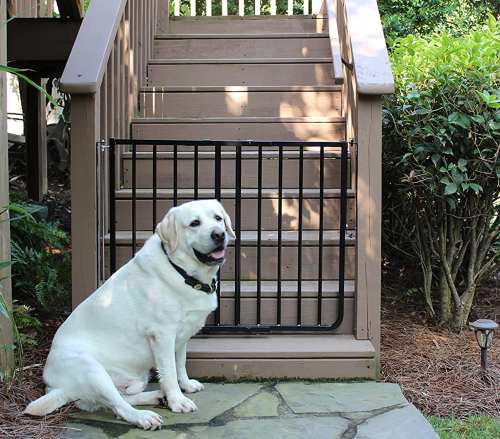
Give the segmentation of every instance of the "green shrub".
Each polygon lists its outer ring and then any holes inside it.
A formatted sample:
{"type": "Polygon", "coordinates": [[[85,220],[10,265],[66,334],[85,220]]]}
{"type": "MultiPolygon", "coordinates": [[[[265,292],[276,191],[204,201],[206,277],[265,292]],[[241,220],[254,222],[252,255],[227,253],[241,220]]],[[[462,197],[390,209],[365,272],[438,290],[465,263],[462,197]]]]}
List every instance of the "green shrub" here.
{"type": "Polygon", "coordinates": [[[438,315],[441,322],[457,329],[462,328],[467,322],[478,283],[490,274],[498,263],[500,252],[499,186],[500,172],[499,150],[500,132],[500,82],[498,66],[498,57],[500,46],[500,25],[491,14],[486,26],[463,37],[452,37],[446,34],[425,38],[409,36],[397,42],[391,56],[396,85],[396,93],[384,102],[384,179],[385,203],[384,224],[385,238],[392,246],[401,248],[409,255],[418,258],[423,278],[422,287],[428,311],[433,316],[438,315]],[[439,301],[439,313],[435,305],[439,301]]]}
{"type": "Polygon", "coordinates": [[[13,205],[10,210],[11,220],[11,240],[12,274],[13,296],[23,304],[30,305],[40,310],[56,312],[68,307],[70,303],[70,285],[71,261],[68,249],[70,240],[66,232],[58,228],[57,224],[48,223],[37,219],[32,215],[33,209],[26,206],[13,205]]]}
{"type": "Polygon", "coordinates": [[[386,36],[390,41],[398,37],[404,37],[411,34],[416,35],[426,35],[436,32],[447,32],[456,36],[468,33],[473,29],[481,26],[488,12],[495,14],[500,13],[498,0],[379,0],[378,3],[386,36]]]}

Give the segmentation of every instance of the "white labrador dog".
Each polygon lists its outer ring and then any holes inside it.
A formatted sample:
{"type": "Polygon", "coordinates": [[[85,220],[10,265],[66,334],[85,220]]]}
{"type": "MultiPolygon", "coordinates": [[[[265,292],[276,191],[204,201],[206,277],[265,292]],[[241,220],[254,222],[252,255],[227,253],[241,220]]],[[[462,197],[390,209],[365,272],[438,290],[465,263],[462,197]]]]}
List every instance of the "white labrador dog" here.
{"type": "Polygon", "coordinates": [[[156,429],[162,425],[162,417],[151,411],[135,409],[132,405],[153,405],[164,397],[173,412],[189,412],[197,409],[195,404],[181,392],[190,393],[204,389],[201,383],[188,377],[186,370],[186,345],[189,339],[203,327],[207,317],[218,305],[215,290],[217,272],[225,257],[225,250],[230,238],[235,238],[230,219],[220,203],[214,199],[189,202],[171,209],[157,227],[155,233],[133,259],[120,269],[96,291],[77,307],[56,333],[43,374],[47,389],[47,394],[27,405],[25,413],[42,417],[72,400],[82,409],[91,411],[101,407],[109,408],[118,416],[145,429],[156,429]],[[160,390],[144,392],[151,368],[157,368],[160,379],[160,390]]]}

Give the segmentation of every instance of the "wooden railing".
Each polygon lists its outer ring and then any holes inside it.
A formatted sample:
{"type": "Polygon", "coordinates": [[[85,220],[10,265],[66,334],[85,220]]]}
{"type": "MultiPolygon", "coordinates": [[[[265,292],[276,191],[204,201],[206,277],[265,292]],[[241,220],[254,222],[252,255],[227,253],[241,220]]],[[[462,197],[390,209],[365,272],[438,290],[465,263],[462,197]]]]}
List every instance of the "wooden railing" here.
{"type": "Polygon", "coordinates": [[[382,116],[381,95],[394,93],[394,84],[376,0],[328,0],[330,8],[328,12],[330,17],[336,16],[338,26],[341,58],[344,66],[343,108],[345,113],[347,138],[355,140],[356,147],[351,152],[351,167],[354,171],[353,180],[353,188],[356,192],[357,238],[356,259],[356,320],[355,334],[357,339],[370,339],[378,352],[380,343],[381,250],[382,172],[382,116]]]}
{"type": "Polygon", "coordinates": [[[7,3],[8,8],[8,12],[10,16],[15,16],[19,18],[27,18],[48,17],[52,17],[54,10],[56,2],[55,0],[9,0],[7,3]]]}
{"type": "Polygon", "coordinates": [[[205,0],[203,7],[198,7],[196,0],[174,0],[174,7],[170,14],[174,16],[189,15],[187,16],[237,15],[241,16],[250,15],[306,15],[318,13],[321,7],[322,0],[285,0],[287,2],[274,0],[263,1],[259,0],[205,0]]]}
{"type": "Polygon", "coordinates": [[[97,207],[96,142],[113,137],[129,137],[130,121],[136,112],[138,91],[145,80],[146,64],[151,55],[157,19],[161,11],[159,7],[167,2],[158,0],[92,0],[85,16],[61,80],[61,89],[71,95],[71,142],[72,146],[71,169],[71,184],[72,192],[73,306],[77,304],[95,289],[98,276],[98,250],[95,244],[97,234],[96,213],[97,207]]]}

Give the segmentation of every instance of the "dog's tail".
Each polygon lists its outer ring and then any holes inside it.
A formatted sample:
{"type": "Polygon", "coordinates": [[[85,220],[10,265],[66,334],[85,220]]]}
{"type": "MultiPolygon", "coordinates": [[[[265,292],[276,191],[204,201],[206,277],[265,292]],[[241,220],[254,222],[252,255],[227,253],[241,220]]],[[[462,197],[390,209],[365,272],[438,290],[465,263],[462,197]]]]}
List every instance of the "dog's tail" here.
{"type": "Polygon", "coordinates": [[[70,401],[67,397],[62,389],[53,389],[43,396],[34,401],[30,403],[24,411],[24,414],[27,414],[35,416],[44,416],[48,414],[61,407],[70,401]]]}

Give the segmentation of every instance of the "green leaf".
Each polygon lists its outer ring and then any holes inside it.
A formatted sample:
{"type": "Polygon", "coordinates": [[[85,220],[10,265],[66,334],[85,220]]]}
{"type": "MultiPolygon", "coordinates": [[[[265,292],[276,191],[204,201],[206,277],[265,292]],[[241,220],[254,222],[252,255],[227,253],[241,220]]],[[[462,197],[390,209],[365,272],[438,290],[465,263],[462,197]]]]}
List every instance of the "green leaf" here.
{"type": "Polygon", "coordinates": [[[471,124],[470,119],[468,116],[463,113],[459,112],[452,112],[448,117],[448,122],[451,124],[459,126],[465,129],[466,129],[470,128],[471,124]]]}
{"type": "Polygon", "coordinates": [[[477,116],[471,116],[471,119],[475,122],[480,124],[484,124],[485,123],[485,119],[484,116],[480,115],[475,115],[477,116]]]}
{"type": "Polygon", "coordinates": [[[460,158],[458,162],[458,167],[461,171],[465,172],[467,168],[467,160],[460,158]]]}
{"type": "Polygon", "coordinates": [[[473,189],[476,194],[483,191],[483,190],[482,186],[476,183],[470,183],[469,185],[471,189],[473,189]]]}
{"type": "Polygon", "coordinates": [[[452,182],[445,186],[445,195],[451,195],[457,192],[458,188],[456,184],[452,182]]]}

